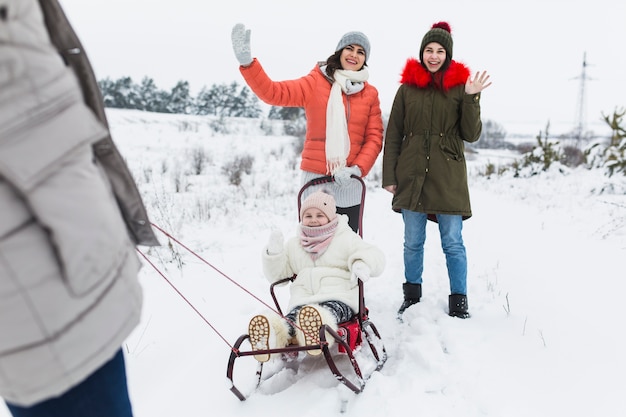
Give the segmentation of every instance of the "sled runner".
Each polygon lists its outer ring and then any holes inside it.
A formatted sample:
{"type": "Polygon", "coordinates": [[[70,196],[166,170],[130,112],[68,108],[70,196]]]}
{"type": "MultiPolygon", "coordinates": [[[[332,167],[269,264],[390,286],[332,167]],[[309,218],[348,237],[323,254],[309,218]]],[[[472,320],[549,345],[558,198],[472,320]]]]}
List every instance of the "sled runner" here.
{"type": "MultiPolygon", "coordinates": [[[[249,333],[239,337],[231,350],[227,368],[227,376],[232,384],[230,390],[243,402],[247,397],[236,387],[233,379],[235,363],[237,359],[248,356],[252,356],[251,360],[256,360],[253,356],[276,354],[284,361],[298,357],[301,352],[314,351],[321,351],[328,366],[335,378],[355,393],[360,393],[364,388],[366,381],[372,373],[381,369],[387,358],[386,352],[380,335],[376,327],[369,318],[368,313],[364,300],[364,290],[363,283],[359,278],[358,282],[359,292],[359,311],[347,322],[338,323],[337,332],[324,323],[319,330],[319,343],[305,346],[293,344],[281,348],[261,349],[252,350],[249,333]],[[375,362],[375,369],[368,374],[364,375],[355,356],[358,352],[359,357],[373,358],[375,362]],[[339,361],[344,365],[347,357],[349,366],[339,366],[339,361]]],[[[276,292],[275,287],[292,282],[296,279],[295,275],[270,284],[270,292],[278,314],[284,317],[276,292]]],[[[298,214],[300,211],[303,192],[309,187],[322,185],[334,181],[334,177],[329,176],[311,180],[302,187],[298,195],[298,214]]],[[[360,177],[352,176],[361,183],[361,206],[359,216],[359,233],[362,238],[362,222],[365,193],[365,184],[360,177]]],[[[260,386],[262,382],[264,362],[258,362],[256,374],[256,388],[260,386]]]]}

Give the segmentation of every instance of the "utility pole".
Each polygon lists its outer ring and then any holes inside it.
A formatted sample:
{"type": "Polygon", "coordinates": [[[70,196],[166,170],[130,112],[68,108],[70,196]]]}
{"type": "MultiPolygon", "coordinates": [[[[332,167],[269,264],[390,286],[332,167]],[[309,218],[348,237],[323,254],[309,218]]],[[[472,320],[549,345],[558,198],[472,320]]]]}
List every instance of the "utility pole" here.
{"type": "Polygon", "coordinates": [[[576,118],[575,123],[574,136],[575,136],[577,145],[582,138],[586,131],[586,82],[589,78],[586,70],[587,66],[586,55],[585,51],[583,55],[582,69],[581,74],[575,78],[580,80],[580,83],[578,97],[576,118]]]}

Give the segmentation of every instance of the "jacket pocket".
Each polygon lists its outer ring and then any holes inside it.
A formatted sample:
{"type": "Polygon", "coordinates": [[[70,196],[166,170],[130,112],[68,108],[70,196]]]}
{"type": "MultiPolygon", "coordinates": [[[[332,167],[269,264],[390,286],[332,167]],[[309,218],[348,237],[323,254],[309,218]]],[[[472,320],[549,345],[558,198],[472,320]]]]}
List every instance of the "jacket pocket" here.
{"type": "Polygon", "coordinates": [[[459,137],[446,135],[441,138],[439,147],[441,151],[448,160],[460,161],[464,161],[464,147],[463,140],[459,137]]]}
{"type": "Polygon", "coordinates": [[[80,296],[114,279],[119,266],[132,248],[126,227],[108,182],[101,168],[94,163],[91,146],[85,145],[65,157],[46,180],[40,183],[28,196],[28,202],[37,220],[50,234],[51,242],[59,259],[63,276],[69,290],[73,295],[80,296]]]}

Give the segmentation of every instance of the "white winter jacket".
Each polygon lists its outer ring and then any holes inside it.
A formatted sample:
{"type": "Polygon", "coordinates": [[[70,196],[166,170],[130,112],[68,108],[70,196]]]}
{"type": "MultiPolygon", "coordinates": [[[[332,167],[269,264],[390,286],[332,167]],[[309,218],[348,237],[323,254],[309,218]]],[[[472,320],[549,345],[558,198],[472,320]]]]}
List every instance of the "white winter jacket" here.
{"type": "Polygon", "coordinates": [[[347,215],[339,215],[338,227],[330,244],[324,253],[315,262],[311,257],[301,246],[299,235],[288,240],[282,253],[268,256],[267,250],[263,250],[263,267],[266,278],[272,283],[297,274],[296,278],[290,286],[289,310],[297,306],[332,300],[342,301],[352,308],[355,312],[359,310],[359,299],[358,286],[356,282],[351,281],[351,268],[355,261],[360,260],[366,263],[370,267],[372,277],[379,276],[384,269],[385,263],[384,253],[377,247],[365,241],[349,227],[347,215]]]}
{"type": "MultiPolygon", "coordinates": [[[[37,0],[0,0],[0,396],[17,405],[27,406],[60,394],[80,382],[112,357],[139,321],[142,297],[137,275],[140,264],[129,235],[132,225],[124,222],[119,206],[125,205],[143,208],[143,203],[138,199],[135,184],[121,179],[126,175],[121,168],[106,171],[94,155],[93,145],[109,138],[108,128],[86,104],[76,74],[65,63],[51,42],[37,0]],[[119,174],[119,189],[127,189],[126,196],[114,197],[111,177],[119,174]]],[[[113,143],[108,143],[109,154],[115,156],[113,143]]],[[[55,0],[45,0],[51,4],[58,5],[55,0]]]]}

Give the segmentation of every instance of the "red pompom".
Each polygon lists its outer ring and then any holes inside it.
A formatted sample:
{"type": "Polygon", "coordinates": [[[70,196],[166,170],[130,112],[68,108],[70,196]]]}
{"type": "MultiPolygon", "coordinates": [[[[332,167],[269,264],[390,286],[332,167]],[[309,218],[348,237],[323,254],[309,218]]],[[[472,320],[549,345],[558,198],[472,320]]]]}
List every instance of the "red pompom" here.
{"type": "Polygon", "coordinates": [[[445,30],[450,33],[451,33],[451,29],[449,24],[446,22],[445,21],[441,21],[434,24],[432,26],[433,30],[435,28],[440,28],[445,30]]]}

